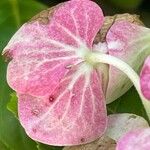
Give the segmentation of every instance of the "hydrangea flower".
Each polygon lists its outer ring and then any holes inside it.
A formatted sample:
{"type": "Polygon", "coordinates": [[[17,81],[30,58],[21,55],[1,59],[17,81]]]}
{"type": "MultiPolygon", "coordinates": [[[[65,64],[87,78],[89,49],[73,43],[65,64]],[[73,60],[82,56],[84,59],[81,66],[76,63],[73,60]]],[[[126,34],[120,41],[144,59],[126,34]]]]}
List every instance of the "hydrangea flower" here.
{"type": "Polygon", "coordinates": [[[42,24],[38,21],[29,22],[24,24],[12,38],[6,47],[3,53],[9,53],[12,59],[8,65],[7,76],[7,80],[10,87],[16,91],[18,95],[18,101],[19,119],[27,134],[33,139],[40,142],[51,145],[77,145],[90,142],[103,135],[107,127],[106,100],[108,104],[126,92],[130,86],[125,83],[129,81],[121,71],[128,75],[137,89],[141,97],[146,108],[150,108],[150,105],[141,92],[139,77],[133,69],[138,70],[147,55],[150,54],[149,48],[150,30],[144,27],[138,26],[125,21],[115,23],[110,29],[106,37],[106,41],[93,47],[93,42],[104,21],[103,13],[100,7],[94,2],[87,0],[71,0],[56,7],[53,12],[52,17],[49,16],[47,24],[42,24]]]}

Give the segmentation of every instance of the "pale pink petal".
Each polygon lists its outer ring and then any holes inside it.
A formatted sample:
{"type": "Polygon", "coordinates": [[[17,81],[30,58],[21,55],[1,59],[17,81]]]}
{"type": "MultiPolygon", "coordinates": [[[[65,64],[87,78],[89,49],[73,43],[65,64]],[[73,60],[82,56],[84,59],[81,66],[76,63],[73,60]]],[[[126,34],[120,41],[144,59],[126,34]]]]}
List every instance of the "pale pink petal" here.
{"type": "Polygon", "coordinates": [[[149,126],[148,122],[142,117],[138,116],[134,114],[124,113],[120,114],[113,114],[108,116],[108,125],[106,135],[115,140],[116,141],[117,141],[123,136],[130,131],[137,129],[144,128],[148,128],[149,126]]]}
{"type": "Polygon", "coordinates": [[[101,81],[96,72],[97,71],[93,71],[87,70],[83,67],[81,67],[79,72],[75,73],[76,70],[71,70],[73,71],[67,74],[67,75],[60,84],[53,92],[49,97],[38,98],[27,95],[19,95],[19,118],[23,127],[24,127],[27,134],[33,139],[40,142],[51,145],[57,145],[61,146],[68,145],[77,145],[91,142],[102,136],[104,132],[107,125],[107,118],[106,113],[105,102],[103,92],[101,88],[101,81]]]}
{"type": "Polygon", "coordinates": [[[117,145],[117,146],[116,150],[149,150],[150,148],[150,129],[148,128],[149,129],[144,129],[133,131],[132,131],[128,133],[123,137],[120,139],[117,145]]]}
{"type": "Polygon", "coordinates": [[[89,47],[91,47],[93,43],[93,41],[97,33],[101,27],[103,23],[104,19],[103,13],[100,7],[95,3],[89,0],[72,0],[65,3],[64,3],[55,9],[53,16],[50,18],[50,22],[47,24],[40,24],[38,21],[24,24],[17,32],[12,38],[6,47],[5,46],[4,53],[9,50],[13,55],[14,56],[19,55],[27,51],[42,50],[47,49],[51,50],[52,48],[51,49],[52,44],[51,44],[50,40],[55,40],[69,45],[80,46],[79,42],[77,41],[81,40],[81,43],[85,42],[89,47]]]}
{"type": "Polygon", "coordinates": [[[84,42],[91,48],[95,37],[97,33],[103,24],[104,18],[103,13],[100,7],[95,3],[89,0],[73,0],[69,2],[68,2],[55,13],[54,19],[55,23],[61,25],[63,28],[60,29],[66,28],[78,38],[82,40],[84,42]]]}
{"type": "Polygon", "coordinates": [[[40,24],[38,21],[24,24],[19,30],[13,37],[5,49],[12,55],[13,59],[9,64],[7,78],[9,85],[15,90],[20,93],[25,93],[34,96],[45,96],[50,94],[58,85],[60,81],[69,71],[67,66],[76,64],[83,61],[84,55],[92,46],[93,41],[98,31],[102,25],[104,17],[101,8],[95,3],[91,1],[83,0],[73,0],[65,3],[61,5],[55,10],[53,15],[48,24],[40,24]]]}
{"type": "Polygon", "coordinates": [[[149,100],[150,100],[150,55],[146,60],[143,67],[141,72],[140,79],[141,89],[144,96],[149,100]]]}
{"type": "Polygon", "coordinates": [[[60,81],[67,73],[70,69],[69,66],[74,65],[71,63],[77,63],[78,61],[79,60],[68,56],[58,58],[46,59],[47,55],[44,55],[40,58],[37,54],[37,58],[35,55],[32,60],[31,56],[21,56],[14,59],[9,64],[7,70],[8,68],[7,76],[7,80],[10,86],[15,90],[20,93],[25,93],[37,96],[49,95],[58,85],[60,81]]]}
{"type": "MultiPolygon", "coordinates": [[[[135,71],[139,71],[140,68],[146,56],[148,55],[150,47],[149,40],[150,42],[150,29],[130,23],[126,21],[122,21],[120,22],[116,22],[110,29],[107,35],[106,39],[109,52],[109,54],[119,58],[121,59],[131,66],[135,71]]],[[[116,99],[125,93],[131,86],[132,85],[127,76],[123,73],[114,67],[110,65],[109,74],[109,80],[108,85],[106,98],[108,103],[109,103],[116,99]]]]}

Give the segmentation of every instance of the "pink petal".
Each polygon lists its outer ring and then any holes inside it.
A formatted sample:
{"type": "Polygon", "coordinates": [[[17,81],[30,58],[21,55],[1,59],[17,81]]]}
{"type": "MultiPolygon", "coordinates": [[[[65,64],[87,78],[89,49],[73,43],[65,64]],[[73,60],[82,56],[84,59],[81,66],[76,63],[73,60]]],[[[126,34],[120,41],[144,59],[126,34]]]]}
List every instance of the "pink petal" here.
{"type": "Polygon", "coordinates": [[[100,7],[95,3],[91,1],[83,0],[73,0],[65,3],[55,10],[53,16],[48,24],[41,24],[38,22],[28,23],[24,24],[11,40],[5,49],[9,51],[12,55],[13,59],[10,63],[8,69],[8,73],[7,77],[9,85],[15,90],[20,93],[25,93],[34,96],[42,96],[49,95],[58,85],[60,81],[69,71],[66,66],[70,65],[74,65],[79,62],[83,61],[84,51],[87,51],[87,46],[91,49],[94,38],[102,25],[104,19],[102,11],[100,7]]]}
{"type": "MultiPolygon", "coordinates": [[[[148,36],[150,39],[150,30],[147,28],[139,26],[136,25],[125,21],[120,21],[122,22],[116,22],[110,29],[108,33],[106,38],[109,51],[109,54],[119,58],[121,59],[130,65],[135,71],[139,71],[139,69],[148,53],[148,46],[149,48],[148,40],[148,36]]],[[[109,80],[106,99],[108,99],[108,103],[116,99],[122,95],[131,87],[131,83],[126,75],[114,67],[110,65],[109,74],[109,80]]]]}
{"type": "Polygon", "coordinates": [[[150,130],[149,128],[147,129],[143,129],[135,131],[132,131],[128,133],[123,137],[120,140],[117,145],[117,150],[149,150],[150,148],[150,130]]]}
{"type": "Polygon", "coordinates": [[[95,70],[90,73],[84,72],[84,68],[82,67],[79,69],[83,71],[75,75],[75,70],[67,74],[66,78],[62,80],[58,88],[53,91],[49,97],[38,98],[27,95],[19,95],[19,117],[22,125],[25,129],[28,135],[33,139],[40,142],[51,145],[56,145],[60,146],[69,145],[77,145],[90,142],[94,140],[103,135],[106,127],[107,119],[103,92],[99,85],[101,85],[101,81],[98,76],[95,70]]]}
{"type": "Polygon", "coordinates": [[[140,79],[141,89],[144,96],[149,100],[150,100],[150,55],[146,60],[143,67],[141,72],[140,79]]]}
{"type": "Polygon", "coordinates": [[[51,44],[49,42],[50,39],[56,40],[60,42],[62,42],[69,45],[79,46],[79,43],[69,34],[71,33],[82,42],[86,42],[86,44],[90,47],[92,46],[94,38],[101,27],[103,23],[104,19],[103,13],[100,7],[95,3],[89,0],[72,0],[65,3],[64,3],[57,8],[55,10],[53,15],[50,19],[50,22],[47,24],[41,24],[38,22],[28,23],[24,24],[12,38],[4,50],[4,54],[8,49],[12,54],[13,52],[13,56],[22,54],[23,53],[27,51],[42,50],[46,48],[51,48],[51,44]]]}
{"type": "Polygon", "coordinates": [[[60,57],[56,57],[50,58],[52,54],[48,55],[43,54],[43,56],[39,56],[39,55],[35,53],[35,56],[21,56],[14,59],[9,63],[8,67],[7,76],[7,80],[10,86],[15,90],[20,93],[25,93],[36,96],[40,96],[49,95],[58,85],[61,79],[69,72],[70,68],[67,67],[71,65],[78,62],[78,59],[72,58],[68,56],[60,57]]]}

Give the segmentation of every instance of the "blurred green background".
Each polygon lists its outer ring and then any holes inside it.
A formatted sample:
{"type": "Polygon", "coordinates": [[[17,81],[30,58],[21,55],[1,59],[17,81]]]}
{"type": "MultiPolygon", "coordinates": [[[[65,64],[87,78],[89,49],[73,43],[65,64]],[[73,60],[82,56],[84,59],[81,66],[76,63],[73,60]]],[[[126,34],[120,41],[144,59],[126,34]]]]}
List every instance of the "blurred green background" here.
{"type": "MultiPolygon", "coordinates": [[[[16,107],[16,97],[9,88],[6,82],[6,68],[7,64],[2,56],[0,56],[0,150],[49,150],[62,149],[57,147],[53,147],[42,144],[36,142],[27,137],[25,133],[14,114],[16,107]],[[9,110],[13,111],[13,113],[11,112],[9,110]]],[[[55,5],[64,1],[52,0],[0,0],[0,51],[2,51],[11,37],[23,23],[30,19],[34,15],[42,10],[55,5]]],[[[97,0],[96,2],[102,7],[105,15],[113,15],[117,13],[133,13],[137,14],[141,16],[141,20],[144,22],[147,27],[150,27],[150,0],[97,0]]],[[[122,97],[113,103],[108,106],[108,113],[112,113],[121,112],[119,113],[127,112],[134,113],[138,115],[146,117],[142,106],[139,98],[134,88],[133,88],[122,97]]]]}

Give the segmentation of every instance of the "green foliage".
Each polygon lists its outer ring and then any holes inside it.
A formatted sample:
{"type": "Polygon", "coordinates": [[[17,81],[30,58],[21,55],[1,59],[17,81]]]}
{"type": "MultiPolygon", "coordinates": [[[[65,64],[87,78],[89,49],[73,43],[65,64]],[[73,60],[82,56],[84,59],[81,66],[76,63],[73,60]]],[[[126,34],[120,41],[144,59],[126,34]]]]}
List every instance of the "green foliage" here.
{"type": "Polygon", "coordinates": [[[138,96],[137,92],[134,87],[132,88],[124,95],[117,100],[112,103],[108,105],[107,106],[108,114],[121,113],[132,113],[137,115],[140,116],[145,117],[143,118],[148,119],[145,111],[140,98],[139,99],[139,94],[138,96]]]}
{"type": "Polygon", "coordinates": [[[15,117],[18,118],[18,114],[17,103],[17,97],[15,93],[12,93],[11,96],[11,98],[7,105],[7,109],[14,114],[15,117]]]}
{"type": "Polygon", "coordinates": [[[0,149],[3,150],[10,150],[5,146],[6,145],[1,142],[0,143],[0,149]]]}
{"type": "Polygon", "coordinates": [[[38,144],[37,146],[38,150],[61,150],[62,148],[63,147],[59,147],[51,146],[51,147],[47,145],[39,143],[38,144]]]}

